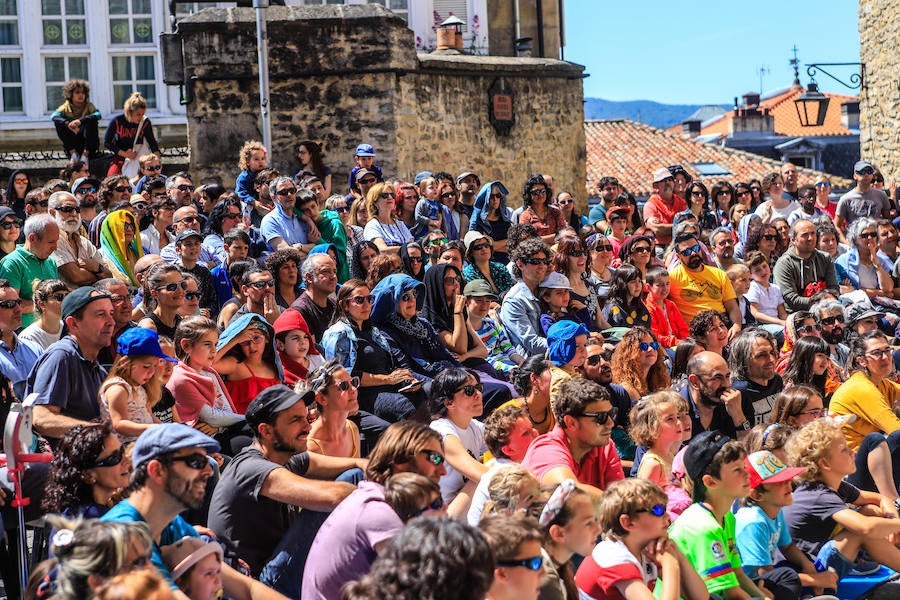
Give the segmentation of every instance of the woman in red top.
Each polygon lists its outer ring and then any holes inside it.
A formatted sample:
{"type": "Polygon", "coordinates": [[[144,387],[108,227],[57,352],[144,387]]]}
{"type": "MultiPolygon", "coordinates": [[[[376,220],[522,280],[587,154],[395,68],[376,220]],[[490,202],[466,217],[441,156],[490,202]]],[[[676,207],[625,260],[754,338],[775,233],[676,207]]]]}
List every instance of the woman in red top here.
{"type": "Polygon", "coordinates": [[[548,244],[554,243],[556,233],[567,225],[559,209],[549,204],[552,192],[541,174],[532,174],[527,180],[523,189],[523,205],[525,209],[519,217],[519,224],[529,224],[533,225],[544,242],[548,244]]]}
{"type": "Polygon", "coordinates": [[[222,333],[217,346],[216,359],[213,366],[225,381],[225,387],[233,402],[236,412],[244,414],[249,404],[263,389],[282,382],[283,377],[273,341],[274,331],[272,327],[262,316],[255,313],[247,313],[233,320],[222,333]]]}

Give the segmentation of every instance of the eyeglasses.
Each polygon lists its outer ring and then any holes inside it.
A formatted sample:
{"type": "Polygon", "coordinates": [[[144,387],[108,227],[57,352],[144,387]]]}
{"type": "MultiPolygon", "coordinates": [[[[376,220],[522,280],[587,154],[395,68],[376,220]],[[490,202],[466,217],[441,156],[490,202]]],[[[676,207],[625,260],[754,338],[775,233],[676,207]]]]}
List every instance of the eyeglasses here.
{"type": "Polygon", "coordinates": [[[831,186],[831,184],[827,182],[819,182],[821,183],[817,183],[814,185],[818,188],[830,188],[831,186]]]}
{"type": "Polygon", "coordinates": [[[654,341],[650,343],[640,342],[639,347],[640,351],[645,352],[652,348],[655,351],[659,350],[660,345],[659,345],[658,341],[654,341]]]}
{"type": "Polygon", "coordinates": [[[483,392],[484,387],[484,383],[473,384],[465,385],[454,392],[454,393],[461,392],[465,395],[469,397],[474,396],[476,392],[483,392]]]}
{"type": "Polygon", "coordinates": [[[240,219],[241,217],[241,213],[239,212],[227,212],[224,214],[224,218],[236,219],[240,219]]]}
{"type": "Polygon", "coordinates": [[[798,414],[804,415],[808,415],[817,418],[825,417],[828,413],[828,409],[824,408],[816,408],[802,411],[798,414]]]}
{"type": "Polygon", "coordinates": [[[90,193],[96,193],[98,188],[94,187],[87,187],[85,188],[78,188],[75,193],[77,195],[84,195],[90,193]]]}
{"type": "Polygon", "coordinates": [[[95,461],[91,468],[99,468],[110,467],[118,465],[122,462],[124,455],[124,446],[119,446],[114,452],[104,459],[95,461]]]}
{"type": "Polygon", "coordinates": [[[191,301],[196,300],[200,300],[202,296],[202,293],[198,291],[194,292],[186,292],[185,295],[185,299],[191,301]]]}
{"type": "Polygon", "coordinates": [[[184,280],[179,282],[174,282],[163,285],[156,287],[157,291],[164,290],[170,292],[174,292],[179,289],[185,290],[188,284],[184,280]]]}
{"type": "Polygon", "coordinates": [[[193,215],[190,215],[183,217],[175,221],[176,223],[187,222],[199,222],[199,217],[193,215]]]}
{"type": "Polygon", "coordinates": [[[521,260],[523,263],[534,266],[541,265],[549,265],[551,261],[547,258],[526,258],[521,260]]]}
{"type": "Polygon", "coordinates": [[[118,186],[111,189],[119,193],[123,193],[132,191],[132,190],[131,186],[118,186]]]}
{"type": "Polygon", "coordinates": [[[533,189],[529,191],[529,194],[533,196],[542,195],[546,195],[548,190],[544,188],[540,188],[538,189],[533,189]]]}
{"type": "Polygon", "coordinates": [[[401,295],[400,301],[407,302],[418,297],[418,289],[413,289],[406,292],[401,295]]]}
{"type": "Polygon", "coordinates": [[[288,196],[293,195],[297,192],[296,188],[284,188],[286,189],[277,190],[275,193],[280,196],[288,196]]]}
{"type": "Polygon", "coordinates": [[[455,194],[452,192],[447,192],[440,195],[441,200],[442,199],[450,199],[455,197],[455,194]]]}
{"type": "Polygon", "coordinates": [[[538,571],[542,568],[543,562],[543,556],[536,556],[518,560],[513,560],[497,561],[496,566],[515,567],[524,567],[529,570],[534,571],[538,571]]]}
{"type": "Polygon", "coordinates": [[[662,504],[656,504],[651,507],[635,510],[635,513],[650,513],[657,517],[663,516],[666,512],[666,506],[662,504]]]}
{"type": "Polygon", "coordinates": [[[337,388],[342,392],[348,391],[351,387],[355,389],[359,388],[360,381],[359,377],[353,377],[348,380],[335,381],[334,383],[337,388]]]}
{"type": "Polygon", "coordinates": [[[767,240],[768,241],[772,241],[777,239],[779,235],[775,234],[765,234],[761,236],[761,239],[767,240]]]}
{"type": "Polygon", "coordinates": [[[339,213],[342,213],[349,212],[349,208],[345,205],[346,206],[338,206],[333,208],[333,210],[339,213]]]}
{"type": "Polygon", "coordinates": [[[875,170],[869,167],[867,167],[856,171],[856,174],[863,175],[873,175],[875,170]]]}
{"type": "Polygon", "coordinates": [[[443,508],[444,504],[443,500],[441,495],[438,495],[436,499],[426,506],[420,510],[420,514],[421,514],[429,510],[437,511],[443,508]]]}
{"type": "Polygon", "coordinates": [[[375,300],[374,294],[370,294],[365,296],[353,296],[348,299],[352,303],[360,306],[367,303],[369,304],[373,304],[375,300]]]}
{"type": "Polygon", "coordinates": [[[248,286],[258,289],[263,289],[267,287],[274,288],[277,282],[273,279],[265,281],[261,281],[251,282],[248,286]]]}
{"type": "MultiPolygon", "coordinates": [[[[110,295],[110,299],[113,304],[119,304],[125,302],[131,303],[133,299],[132,295],[129,294],[124,296],[120,295],[110,295]]],[[[59,298],[60,302],[63,298],[59,298]]],[[[63,293],[62,297],[66,296],[63,293]]]]}
{"type": "Polygon", "coordinates": [[[475,244],[470,247],[473,252],[483,250],[487,248],[490,248],[490,244],[486,242],[482,242],[484,243],[475,244]]]}
{"type": "Polygon", "coordinates": [[[9,230],[13,228],[21,228],[21,222],[17,221],[5,221],[0,223],[0,227],[4,230],[9,230]]]}
{"type": "Polygon", "coordinates": [[[48,296],[47,300],[53,299],[59,302],[63,301],[64,299],[68,294],[66,293],[55,293],[57,294],[52,294],[48,296]]]}
{"type": "Polygon", "coordinates": [[[13,309],[22,305],[22,299],[16,299],[14,300],[4,300],[0,301],[0,309],[13,309]]]}
{"type": "Polygon", "coordinates": [[[191,191],[192,193],[195,189],[196,188],[192,185],[188,184],[181,184],[175,187],[177,189],[182,192],[191,191]]]}
{"type": "MultiPolygon", "coordinates": [[[[890,356],[891,352],[891,347],[885,347],[887,348],[876,349],[868,351],[864,354],[867,356],[874,359],[878,359],[882,358],[886,356],[890,356]]],[[[4,305],[0,302],[0,308],[4,305]]]]}
{"type": "Polygon", "coordinates": [[[614,407],[608,411],[589,413],[583,413],[579,415],[573,415],[577,417],[586,417],[591,418],[599,425],[605,425],[609,419],[615,420],[618,413],[617,407],[614,407]]]}
{"type": "Polygon", "coordinates": [[[196,470],[202,470],[210,464],[206,455],[198,453],[194,453],[186,456],[174,457],[169,458],[169,462],[183,462],[190,468],[196,470]]]}
{"type": "Polygon", "coordinates": [[[819,321],[821,325],[830,326],[836,323],[845,323],[845,320],[842,314],[829,317],[823,318],[819,321]]]}
{"type": "Polygon", "coordinates": [[[27,203],[30,206],[36,206],[47,207],[48,205],[48,200],[42,200],[38,201],[31,201],[27,203]]]}
{"type": "Polygon", "coordinates": [[[641,247],[636,247],[631,249],[631,253],[634,254],[643,253],[647,253],[651,252],[649,246],[639,246],[641,247]]]}
{"type": "Polygon", "coordinates": [[[797,332],[803,334],[809,334],[820,331],[821,327],[817,324],[813,325],[804,325],[797,328],[797,332]]]}
{"type": "Polygon", "coordinates": [[[870,239],[877,238],[877,233],[873,232],[869,232],[867,233],[863,233],[859,234],[859,238],[864,239],[870,239]]]}
{"type": "Polygon", "coordinates": [[[685,256],[688,256],[700,252],[700,244],[696,244],[690,247],[687,247],[681,250],[678,250],[678,254],[685,256]]]}
{"type": "Polygon", "coordinates": [[[438,452],[431,450],[425,449],[418,452],[425,454],[427,461],[433,465],[438,466],[442,465],[445,461],[445,457],[438,452]]]}
{"type": "Polygon", "coordinates": [[[153,166],[146,166],[145,165],[144,170],[148,171],[153,172],[161,171],[162,168],[161,165],[155,165],[153,166]]]}

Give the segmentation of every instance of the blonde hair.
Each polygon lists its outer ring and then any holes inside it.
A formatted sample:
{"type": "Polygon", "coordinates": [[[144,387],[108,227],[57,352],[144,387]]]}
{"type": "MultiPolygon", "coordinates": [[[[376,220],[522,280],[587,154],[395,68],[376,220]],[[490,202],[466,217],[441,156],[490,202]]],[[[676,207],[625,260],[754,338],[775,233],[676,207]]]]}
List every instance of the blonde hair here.
{"type": "Polygon", "coordinates": [[[819,419],[806,425],[796,432],[786,445],[786,450],[791,466],[806,467],[806,471],[798,475],[799,480],[809,482],[821,481],[822,473],[819,461],[828,455],[833,444],[844,439],[839,426],[825,419],[819,419]]]}
{"type": "Polygon", "coordinates": [[[155,570],[141,569],[117,575],[107,582],[93,597],[97,600],[173,600],[174,596],[169,585],[155,570]]]}
{"type": "Polygon", "coordinates": [[[126,117],[130,120],[135,110],[146,109],[147,105],[146,101],[140,93],[134,92],[125,100],[123,109],[126,117]]]}
{"type": "Polygon", "coordinates": [[[621,515],[635,516],[639,510],[646,510],[657,504],[667,505],[667,497],[664,491],[655,483],[646,479],[631,478],[617,481],[609,485],[604,492],[598,508],[598,520],[604,537],[616,541],[624,538],[629,534],[622,526],[619,519],[621,515]]]}
{"type": "Polygon", "coordinates": [[[536,495],[540,488],[540,484],[531,472],[518,465],[511,465],[499,469],[491,479],[488,490],[489,500],[485,503],[482,513],[482,518],[490,514],[503,512],[510,513],[515,512],[519,507],[519,500],[522,493],[531,487],[536,495]]]}
{"type": "Polygon", "coordinates": [[[154,161],[161,161],[161,157],[154,153],[149,153],[139,157],[138,161],[141,169],[145,168],[147,164],[148,164],[154,161]]]}
{"type": "Polygon", "coordinates": [[[639,401],[632,409],[629,416],[630,421],[629,436],[639,445],[652,446],[657,439],[660,425],[659,416],[660,407],[667,405],[673,405],[678,412],[680,406],[679,402],[680,394],[670,390],[663,390],[649,395],[639,401]]]}
{"type": "Polygon", "coordinates": [[[774,451],[784,449],[791,436],[795,433],[796,429],[792,426],[785,423],[773,423],[768,425],[763,424],[755,426],[749,433],[744,442],[747,447],[748,454],[762,450],[774,451]]]}
{"type": "MultiPolygon", "coordinates": [[[[393,187],[387,183],[375,183],[368,191],[365,200],[365,204],[370,220],[376,218],[378,214],[377,204],[380,200],[380,194],[390,192],[393,197],[396,193],[393,187]]],[[[393,219],[393,215],[386,215],[385,218],[393,219]]]]}
{"type": "Polygon", "coordinates": [[[251,140],[244,143],[239,152],[239,167],[240,171],[249,170],[248,165],[254,151],[261,151],[265,154],[267,154],[267,150],[261,142],[255,140],[251,140]]]}
{"type": "Polygon", "coordinates": [[[735,264],[726,269],[726,274],[730,281],[734,281],[736,279],[741,275],[750,273],[750,269],[744,264],[735,264]]]}
{"type": "MultiPolygon", "coordinates": [[[[108,381],[114,378],[120,378],[126,381],[129,387],[139,387],[134,385],[131,379],[131,370],[135,359],[141,355],[119,355],[113,364],[106,379],[108,381]]],[[[154,376],[149,379],[149,381],[141,386],[146,391],[148,408],[152,409],[159,401],[161,397],[161,382],[154,376]]],[[[152,355],[142,355],[144,356],[154,356],[152,355]]]]}

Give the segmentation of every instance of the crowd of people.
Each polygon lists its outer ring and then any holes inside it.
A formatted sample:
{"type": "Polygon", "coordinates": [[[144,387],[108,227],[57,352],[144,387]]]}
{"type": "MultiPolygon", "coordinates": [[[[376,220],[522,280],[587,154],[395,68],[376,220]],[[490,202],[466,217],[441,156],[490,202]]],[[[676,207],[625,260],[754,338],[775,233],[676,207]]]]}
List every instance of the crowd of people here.
{"type": "MultiPolygon", "coordinates": [[[[214,182],[196,187],[190,172],[165,172],[141,98],[132,97],[107,131],[108,175],[99,181],[86,170],[98,146],[75,135],[98,135],[88,116],[66,126],[64,109],[55,118],[73,159],[59,179],[35,188],[24,170],[12,173],[0,209],[0,387],[5,407],[31,396],[34,432],[54,456],[48,468],[32,464],[21,482],[31,519],[46,514],[53,556],[36,568],[25,598],[445,598],[646,599],[654,590],[665,600],[762,597],[780,600],[833,593],[842,579],[883,565],[899,572],[900,393],[892,344],[900,313],[897,207],[868,161],[854,165],[855,187],[834,200],[825,177],[801,185],[794,164],[746,183],[698,182],[679,165],[648,173],[655,191],[642,205],[610,175],[596,182],[600,201],[585,215],[548,174],[530,174],[516,199],[501,180],[482,183],[478,173],[419,172],[410,182],[385,175],[370,144],[359,143],[347,190],[327,166],[318,142],[297,144],[298,171],[285,175],[270,167],[267,147],[251,140],[240,149],[234,191],[214,182]],[[151,151],[138,157],[133,148],[143,135],[151,151]],[[139,170],[131,177],[122,170],[128,160],[139,160],[139,170]]],[[[0,566],[9,597],[19,596],[14,557],[0,553],[0,566]]],[[[90,115],[87,83],[67,85],[67,102],[90,115]]]]}

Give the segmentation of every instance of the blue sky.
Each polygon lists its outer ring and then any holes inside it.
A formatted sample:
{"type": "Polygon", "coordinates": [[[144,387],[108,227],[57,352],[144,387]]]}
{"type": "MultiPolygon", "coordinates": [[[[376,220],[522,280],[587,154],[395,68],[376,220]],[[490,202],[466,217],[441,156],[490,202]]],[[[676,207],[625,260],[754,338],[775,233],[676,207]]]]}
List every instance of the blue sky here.
{"type": "MultiPolygon", "coordinates": [[[[731,104],[735,96],[760,89],[760,67],[769,69],[762,77],[762,91],[771,91],[789,86],[793,80],[793,71],[788,62],[792,57],[792,47],[796,44],[801,65],[800,81],[807,85],[806,63],[859,62],[858,2],[849,0],[759,0],[753,3],[703,0],[565,0],[565,59],[585,66],[589,76],[584,83],[585,96],[616,100],[651,100],[671,104],[731,104]]],[[[857,95],[821,74],[816,79],[823,91],[857,95]]],[[[839,71],[847,81],[850,72],[845,68],[839,71]]]]}

